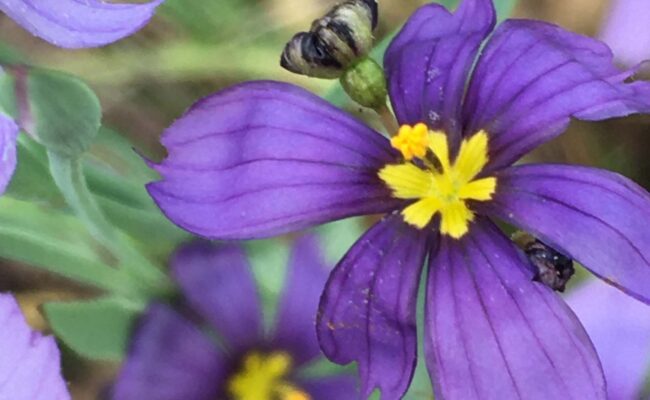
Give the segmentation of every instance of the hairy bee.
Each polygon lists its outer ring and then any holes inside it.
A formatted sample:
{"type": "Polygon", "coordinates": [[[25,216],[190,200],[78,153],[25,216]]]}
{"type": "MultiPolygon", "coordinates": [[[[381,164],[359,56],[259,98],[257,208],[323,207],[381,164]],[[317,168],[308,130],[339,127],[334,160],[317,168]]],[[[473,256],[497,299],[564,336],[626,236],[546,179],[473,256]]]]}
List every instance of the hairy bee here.
{"type": "Polygon", "coordinates": [[[309,31],[296,34],[286,45],[281,57],[281,66],[292,72],[313,77],[332,79],[339,78],[346,68],[358,59],[366,55],[371,50],[373,39],[372,33],[377,24],[378,16],[378,5],[376,0],[349,0],[336,6],[323,17],[314,21],[309,31]]]}
{"type": "Polygon", "coordinates": [[[560,292],[564,292],[566,285],[575,272],[572,258],[570,258],[528,234],[519,232],[513,236],[514,241],[519,244],[530,262],[535,269],[535,275],[533,280],[543,283],[553,289],[560,292]]]}

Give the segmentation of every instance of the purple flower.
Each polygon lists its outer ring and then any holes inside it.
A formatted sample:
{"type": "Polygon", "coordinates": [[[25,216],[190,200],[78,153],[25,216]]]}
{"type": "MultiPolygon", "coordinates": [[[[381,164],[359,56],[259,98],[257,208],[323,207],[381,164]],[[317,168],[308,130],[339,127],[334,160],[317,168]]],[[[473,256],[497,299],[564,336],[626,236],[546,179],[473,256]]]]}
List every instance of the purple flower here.
{"type": "Polygon", "coordinates": [[[566,297],[567,302],[580,319],[592,340],[602,362],[607,382],[608,400],[620,400],[641,399],[645,381],[650,373],[650,307],[632,299],[611,287],[596,281],[592,281],[581,285],[566,297]]]}
{"type": "Polygon", "coordinates": [[[650,59],[650,24],[647,23],[650,19],[650,2],[646,0],[612,0],[609,12],[600,36],[612,49],[616,59],[625,65],[633,66],[646,60],[650,59]]]}
{"type": "Polygon", "coordinates": [[[593,273],[640,300],[650,303],[650,194],[624,177],[605,171],[570,165],[511,165],[529,151],[564,132],[571,119],[596,120],[650,111],[650,83],[627,81],[631,74],[613,67],[611,50],[603,43],[536,20],[507,20],[495,29],[495,10],[490,0],[464,0],[454,15],[436,3],[423,6],[411,17],[389,47],[384,60],[393,109],[402,128],[391,141],[321,99],[295,86],[273,82],[252,82],[232,87],[198,102],[163,134],[162,142],[168,148],[169,158],[154,167],[164,179],[149,185],[149,191],[166,215],[181,227],[209,238],[246,239],[275,235],[350,216],[383,213],[387,214],[358,240],[331,274],[320,304],[318,331],[321,347],[329,358],[339,363],[358,362],[364,396],[379,387],[386,399],[400,398],[408,388],[416,362],[416,294],[423,264],[428,257],[424,340],[425,356],[437,396],[446,399],[603,399],[607,395],[602,370],[593,346],[574,314],[552,290],[536,281],[530,263],[492,221],[499,220],[519,227],[589,268],[593,273]]]}
{"type": "Polygon", "coordinates": [[[157,6],[165,0],[153,0],[147,3],[133,4],[113,4],[98,0],[0,0],[0,10],[6,14],[31,33],[45,40],[54,45],[65,48],[78,48],[97,47],[109,44],[132,34],[144,26],[152,16],[157,6]]]}
{"type": "Polygon", "coordinates": [[[53,337],[44,337],[38,332],[33,331],[27,324],[13,296],[6,294],[0,294],[0,348],[0,399],[25,400],[65,400],[70,398],[65,381],[61,375],[59,350],[53,337]]]}
{"type": "Polygon", "coordinates": [[[7,187],[15,170],[16,164],[16,141],[19,130],[14,120],[0,112],[0,195],[3,194],[7,187]]]}
{"type": "Polygon", "coordinates": [[[210,327],[202,327],[191,318],[192,313],[179,312],[164,304],[154,304],[149,308],[133,338],[132,347],[114,388],[114,399],[149,399],[153,400],[202,399],[260,400],[278,398],[289,400],[309,400],[356,399],[355,378],[350,375],[339,375],[324,377],[310,377],[303,374],[305,366],[321,357],[314,329],[318,299],[328,275],[313,237],[303,237],[295,243],[290,259],[286,284],[281,297],[273,331],[270,335],[264,335],[259,299],[247,259],[242,248],[234,245],[217,246],[206,243],[195,243],[181,248],[172,259],[172,271],[182,290],[192,311],[203,318],[210,327]]]}

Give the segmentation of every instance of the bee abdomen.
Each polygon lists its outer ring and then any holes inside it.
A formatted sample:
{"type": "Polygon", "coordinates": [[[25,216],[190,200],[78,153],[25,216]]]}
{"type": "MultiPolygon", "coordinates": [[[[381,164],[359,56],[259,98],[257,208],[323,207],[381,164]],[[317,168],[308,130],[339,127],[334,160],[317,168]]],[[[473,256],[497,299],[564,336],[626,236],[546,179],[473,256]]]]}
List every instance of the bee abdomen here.
{"type": "Polygon", "coordinates": [[[324,78],[337,78],[343,66],[332,54],[328,46],[324,43],[316,36],[309,32],[300,32],[294,36],[286,46],[281,57],[281,66],[290,71],[299,74],[324,78]]]}
{"type": "Polygon", "coordinates": [[[357,60],[363,57],[370,51],[373,39],[372,32],[377,23],[378,13],[377,1],[373,0],[349,0],[333,8],[333,9],[323,17],[314,21],[309,32],[302,32],[297,34],[287,43],[281,57],[281,66],[292,72],[314,77],[334,79],[341,76],[345,69],[357,60]]]}

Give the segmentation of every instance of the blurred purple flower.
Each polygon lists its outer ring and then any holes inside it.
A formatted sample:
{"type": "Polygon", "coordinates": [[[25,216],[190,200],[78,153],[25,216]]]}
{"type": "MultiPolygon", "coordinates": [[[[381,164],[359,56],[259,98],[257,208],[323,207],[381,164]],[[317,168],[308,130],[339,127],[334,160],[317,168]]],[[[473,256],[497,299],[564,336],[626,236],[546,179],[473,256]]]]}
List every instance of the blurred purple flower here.
{"type": "Polygon", "coordinates": [[[0,195],[3,194],[7,187],[15,170],[16,164],[16,141],[19,130],[14,120],[0,112],[0,195]]]}
{"type": "Polygon", "coordinates": [[[612,287],[597,281],[592,281],[581,285],[569,294],[566,299],[568,304],[578,316],[592,340],[602,362],[607,382],[608,400],[620,400],[641,399],[642,393],[646,380],[650,375],[650,307],[627,296],[612,287]]]}
{"type": "Polygon", "coordinates": [[[132,34],[144,26],[152,16],[157,6],[165,0],[154,0],[147,3],[133,4],[117,4],[96,0],[0,0],[0,10],[6,14],[28,31],[54,45],[65,48],[78,48],[97,47],[109,44],[132,34]]]}
{"type": "Polygon", "coordinates": [[[168,399],[208,400],[219,399],[242,400],[309,400],[358,399],[355,380],[352,375],[309,377],[302,374],[304,367],[321,357],[314,328],[318,299],[327,277],[327,273],[314,237],[303,237],[295,243],[290,259],[286,284],[280,302],[273,332],[269,335],[263,334],[263,322],[257,290],[243,249],[235,245],[218,246],[207,243],[196,243],[182,247],[172,259],[172,270],[192,311],[184,313],[162,304],[154,304],[147,311],[132,340],[132,347],[114,388],[114,398],[118,400],[139,399],[157,400],[168,399]],[[190,315],[201,317],[211,326],[202,328],[190,315]],[[220,338],[223,346],[218,346],[215,338],[220,338]],[[212,328],[217,335],[208,333],[212,328]]]}
{"type": "Polygon", "coordinates": [[[386,399],[399,399],[409,386],[416,361],[416,295],[422,267],[428,254],[425,353],[436,396],[447,399],[605,399],[606,391],[601,366],[587,334],[565,303],[549,288],[533,280],[534,272],[517,247],[491,222],[498,219],[519,227],[586,266],[598,276],[640,300],[650,303],[650,194],[626,178],[610,172],[571,165],[511,165],[523,155],[564,132],[571,119],[596,120],[650,111],[650,83],[626,81],[633,73],[615,68],[609,48],[604,43],[537,20],[507,20],[495,29],[495,10],[490,0],[464,0],[454,15],[436,3],[423,6],[411,17],[389,47],[384,58],[392,104],[402,129],[390,141],[345,113],[299,87],[275,82],[250,82],[230,88],[198,102],[166,131],[162,139],[170,156],[154,167],[164,177],[147,188],[169,219],[191,232],[218,239],[246,239],[270,236],[349,216],[382,213],[388,214],[358,240],[331,274],[320,304],[318,330],[321,347],[329,358],[338,363],[358,362],[364,396],[379,388],[386,399]],[[478,50],[489,36],[479,56],[478,50]]]}
{"type": "Polygon", "coordinates": [[[55,340],[51,337],[44,337],[38,332],[34,331],[28,326],[14,297],[8,294],[0,294],[0,358],[0,399],[23,400],[60,400],[71,399],[60,371],[60,356],[55,340]]]}
{"type": "Polygon", "coordinates": [[[28,133],[34,133],[34,124],[28,98],[27,85],[27,67],[18,65],[12,66],[4,65],[0,65],[0,79],[4,79],[6,74],[10,73],[14,79],[17,114],[15,119],[6,113],[0,108],[0,195],[4,194],[8,186],[15,171],[17,162],[17,141],[21,128],[28,133]]]}
{"type": "Polygon", "coordinates": [[[650,59],[650,14],[650,1],[646,0],[612,0],[609,13],[608,13],[600,36],[602,40],[608,44],[614,53],[615,59],[624,65],[633,66],[650,59]]]}

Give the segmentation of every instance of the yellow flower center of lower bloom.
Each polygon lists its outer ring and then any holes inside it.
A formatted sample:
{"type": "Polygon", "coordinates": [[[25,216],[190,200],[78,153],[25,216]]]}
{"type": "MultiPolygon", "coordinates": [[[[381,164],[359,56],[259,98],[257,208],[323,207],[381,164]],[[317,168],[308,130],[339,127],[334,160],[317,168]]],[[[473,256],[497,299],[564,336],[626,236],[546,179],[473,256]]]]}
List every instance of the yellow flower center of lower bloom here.
{"type": "Polygon", "coordinates": [[[292,364],[291,356],[284,352],[276,352],[265,355],[258,352],[253,352],[244,357],[241,370],[230,379],[227,384],[228,394],[235,400],[310,400],[310,396],[306,393],[285,380],[286,375],[290,372],[292,364]]]}
{"type": "Polygon", "coordinates": [[[418,124],[413,127],[403,125],[396,136],[391,140],[391,144],[402,153],[406,161],[401,164],[384,166],[379,172],[379,176],[388,186],[396,198],[417,200],[401,212],[406,222],[421,229],[428,225],[436,213],[440,213],[441,219],[440,232],[455,238],[460,238],[468,232],[470,223],[475,216],[467,204],[467,200],[482,201],[490,200],[496,189],[497,182],[495,177],[475,179],[488,162],[488,134],[484,131],[480,131],[469,138],[462,141],[460,149],[454,163],[450,162],[448,141],[445,133],[437,131],[426,131],[426,138],[422,139],[421,129],[423,124],[418,124]],[[431,157],[440,165],[436,165],[426,156],[429,152],[436,157],[431,157]],[[414,158],[420,159],[419,163],[410,162],[414,158]]]}

